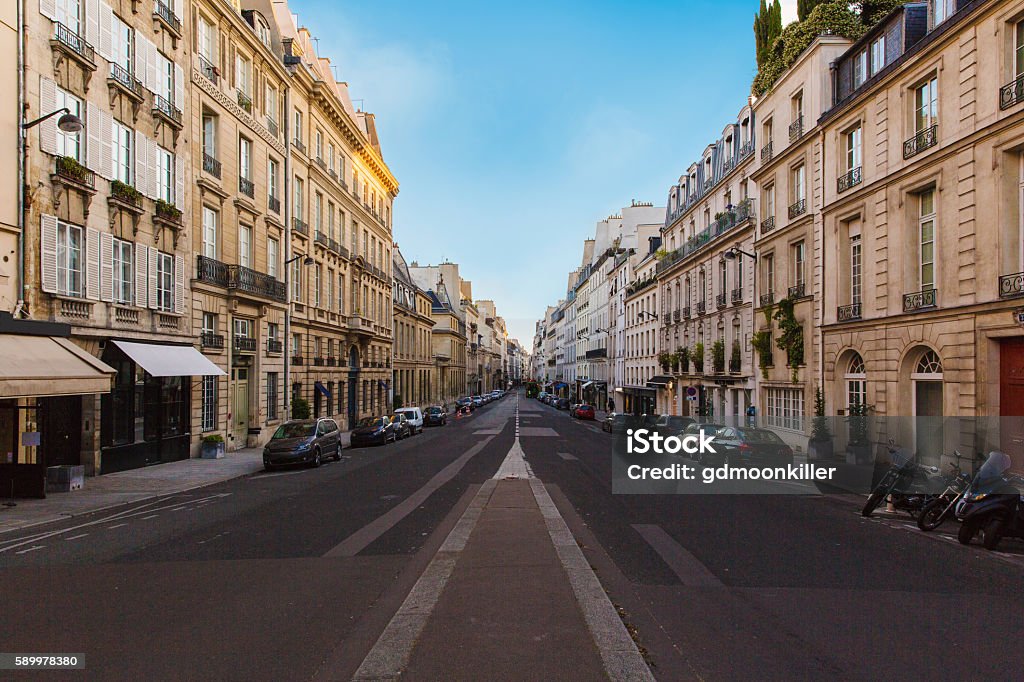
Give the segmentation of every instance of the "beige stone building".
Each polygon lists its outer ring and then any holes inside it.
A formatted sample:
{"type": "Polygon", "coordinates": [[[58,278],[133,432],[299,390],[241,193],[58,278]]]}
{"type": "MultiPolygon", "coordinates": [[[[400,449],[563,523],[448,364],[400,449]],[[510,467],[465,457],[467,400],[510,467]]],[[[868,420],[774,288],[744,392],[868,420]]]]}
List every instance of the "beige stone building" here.
{"type": "Polygon", "coordinates": [[[425,407],[438,401],[439,397],[435,388],[435,363],[432,338],[432,331],[436,321],[431,317],[432,298],[414,283],[406,262],[397,246],[393,250],[393,264],[394,370],[394,390],[395,402],[407,406],[425,407]]]}
{"type": "MultiPolygon", "coordinates": [[[[822,117],[823,161],[823,368],[829,412],[843,413],[858,404],[869,406],[871,414],[927,416],[1024,415],[1024,331],[1019,313],[1022,307],[1024,169],[1024,2],[989,1],[967,2],[955,13],[943,2],[903,6],[837,59],[835,105],[822,117]]],[[[957,436],[938,427],[901,435],[901,440],[916,449],[948,452],[957,436]]],[[[1016,433],[1000,433],[1001,446],[1019,455],[1022,430],[1017,419],[1016,433]]]]}
{"type": "MultiPolygon", "coordinates": [[[[21,298],[20,248],[21,230],[21,207],[19,199],[19,164],[8,162],[0,170],[0,311],[13,312],[21,298]]],[[[21,74],[18,70],[19,48],[21,33],[18,27],[17,3],[4,3],[0,10],[0,64],[4,65],[1,71],[4,86],[1,91],[6,102],[17,102],[20,98],[17,85],[21,82],[21,74]]],[[[19,150],[20,122],[16,106],[9,106],[0,111],[0,145],[7,150],[19,150]]]]}
{"type": "Polygon", "coordinates": [[[433,383],[436,401],[451,408],[456,399],[466,395],[469,372],[470,346],[464,301],[459,299],[461,281],[456,264],[446,263],[436,266],[420,266],[413,262],[409,268],[410,276],[418,288],[425,292],[431,300],[431,317],[434,323],[431,332],[432,356],[435,368],[433,383]]]}
{"type": "Polygon", "coordinates": [[[656,276],[657,259],[656,254],[661,239],[653,236],[642,251],[631,256],[635,261],[632,268],[634,279],[626,287],[624,294],[624,323],[623,346],[624,355],[623,404],[624,411],[635,414],[651,414],[656,412],[658,387],[664,384],[651,384],[652,379],[659,377],[657,363],[659,318],[659,292],[656,276]]]}

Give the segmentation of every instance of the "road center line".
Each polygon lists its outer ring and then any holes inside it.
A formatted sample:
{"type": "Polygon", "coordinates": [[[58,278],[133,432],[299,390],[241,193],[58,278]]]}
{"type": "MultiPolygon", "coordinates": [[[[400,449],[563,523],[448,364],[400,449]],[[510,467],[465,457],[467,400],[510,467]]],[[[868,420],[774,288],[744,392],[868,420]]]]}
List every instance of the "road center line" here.
{"type": "Polygon", "coordinates": [[[108,526],[107,529],[114,529],[126,526],[129,524],[125,523],[120,523],[122,524],[117,524],[112,526],[108,526]]]}
{"type": "Polygon", "coordinates": [[[65,541],[70,541],[78,539],[85,537],[89,535],[88,533],[83,533],[77,535],[65,538],[64,537],[65,541]]]}
{"type": "Polygon", "coordinates": [[[37,545],[17,552],[15,553],[19,555],[38,550],[43,548],[45,547],[41,545],[37,545]]]}

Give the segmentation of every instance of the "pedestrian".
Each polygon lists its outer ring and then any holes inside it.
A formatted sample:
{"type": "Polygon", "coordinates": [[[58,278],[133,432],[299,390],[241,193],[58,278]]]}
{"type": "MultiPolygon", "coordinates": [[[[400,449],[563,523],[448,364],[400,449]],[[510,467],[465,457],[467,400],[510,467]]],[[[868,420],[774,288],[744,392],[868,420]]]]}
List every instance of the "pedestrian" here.
{"type": "Polygon", "coordinates": [[[615,408],[615,404],[613,399],[609,398],[607,402],[607,410],[609,413],[614,412],[615,408]]]}

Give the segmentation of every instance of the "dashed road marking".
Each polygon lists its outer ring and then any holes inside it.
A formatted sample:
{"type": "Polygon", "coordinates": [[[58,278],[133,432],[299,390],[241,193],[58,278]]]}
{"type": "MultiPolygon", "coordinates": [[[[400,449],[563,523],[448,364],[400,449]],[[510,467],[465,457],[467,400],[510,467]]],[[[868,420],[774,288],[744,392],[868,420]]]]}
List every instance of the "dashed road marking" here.
{"type": "Polygon", "coordinates": [[[117,524],[112,526],[108,526],[107,529],[114,529],[126,526],[129,524],[125,523],[120,523],[122,524],[117,524]]]}
{"type": "Polygon", "coordinates": [[[69,541],[76,540],[89,535],[88,533],[83,533],[77,535],[65,538],[65,541],[69,541]]]}
{"type": "Polygon", "coordinates": [[[37,545],[17,552],[15,553],[19,555],[45,548],[45,546],[41,545],[37,545]]]}
{"type": "Polygon", "coordinates": [[[139,520],[147,520],[158,517],[160,515],[158,514],[154,514],[147,516],[143,517],[139,520]]]}

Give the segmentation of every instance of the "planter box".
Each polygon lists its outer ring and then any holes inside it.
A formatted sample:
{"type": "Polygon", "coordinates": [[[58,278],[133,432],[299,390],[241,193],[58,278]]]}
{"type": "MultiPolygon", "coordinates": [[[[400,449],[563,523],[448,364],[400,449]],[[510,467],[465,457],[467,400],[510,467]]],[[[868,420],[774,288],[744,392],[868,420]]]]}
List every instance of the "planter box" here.
{"type": "Polygon", "coordinates": [[[63,465],[57,466],[47,467],[46,492],[69,492],[82,489],[84,486],[84,465],[63,465]]]}
{"type": "Polygon", "coordinates": [[[201,452],[200,457],[203,459],[218,459],[224,457],[225,449],[225,442],[213,443],[204,443],[201,444],[201,452]]]}

